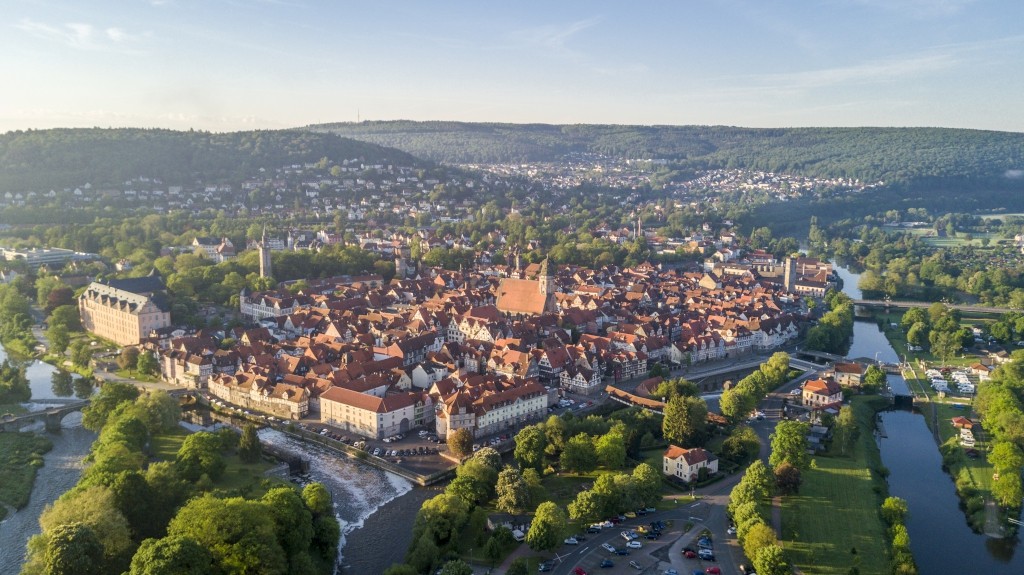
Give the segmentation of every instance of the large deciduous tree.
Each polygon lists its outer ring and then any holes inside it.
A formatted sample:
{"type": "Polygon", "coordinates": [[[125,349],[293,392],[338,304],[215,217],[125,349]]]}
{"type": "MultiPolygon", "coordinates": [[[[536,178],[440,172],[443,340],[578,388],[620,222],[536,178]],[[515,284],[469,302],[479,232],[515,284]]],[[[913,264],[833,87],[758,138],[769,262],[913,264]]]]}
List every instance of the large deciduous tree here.
{"type": "Polygon", "coordinates": [[[497,496],[496,509],[508,513],[518,513],[525,509],[529,506],[529,490],[519,470],[511,466],[507,466],[499,473],[496,488],[497,496]]]}
{"type": "Polygon", "coordinates": [[[129,575],[205,575],[213,572],[213,557],[208,550],[203,548],[191,539],[179,536],[173,536],[160,539],[148,539],[142,543],[132,559],[129,575]]]}
{"type": "Polygon", "coordinates": [[[587,471],[595,468],[597,463],[596,457],[596,453],[593,441],[590,436],[585,433],[580,433],[569,439],[562,451],[560,458],[560,465],[563,471],[587,471]]]}
{"type": "Polygon", "coordinates": [[[469,428],[461,428],[453,431],[449,432],[447,439],[448,448],[452,455],[460,459],[472,453],[472,445],[473,435],[469,428]]]}
{"type": "Polygon", "coordinates": [[[104,559],[104,548],[92,528],[78,521],[57,526],[50,532],[43,559],[43,575],[103,575],[108,572],[108,565],[104,559]]]}
{"type": "Polygon", "coordinates": [[[547,439],[543,430],[537,425],[526,426],[515,435],[515,442],[514,457],[523,469],[527,468],[540,469],[542,466],[546,443],[547,439]]]}
{"type": "Polygon", "coordinates": [[[140,393],[138,389],[132,384],[114,381],[109,381],[102,386],[99,393],[92,400],[89,406],[83,409],[83,426],[94,431],[99,431],[106,423],[109,416],[120,403],[136,400],[140,393]]]}
{"type": "Polygon", "coordinates": [[[176,458],[176,465],[181,476],[190,481],[197,481],[204,473],[211,479],[216,480],[220,478],[226,468],[226,464],[221,452],[222,442],[215,434],[207,432],[198,432],[187,436],[179,449],[176,458]]]}
{"type": "Polygon", "coordinates": [[[277,539],[273,514],[268,513],[265,503],[238,498],[221,499],[208,494],[193,499],[181,508],[168,527],[168,536],[191,539],[204,548],[210,551],[219,570],[241,573],[284,574],[288,572],[288,561],[285,553],[277,539]]]}
{"type": "Polygon", "coordinates": [[[567,518],[564,512],[553,502],[543,502],[537,507],[534,518],[529,531],[526,536],[526,541],[530,548],[536,551],[550,551],[560,546],[567,526],[567,518]]]}
{"type": "Polygon", "coordinates": [[[786,461],[799,469],[806,469],[810,461],[808,453],[808,443],[806,435],[808,430],[808,425],[802,422],[792,421],[782,421],[777,424],[775,431],[771,436],[771,454],[768,461],[772,467],[776,468],[786,461]]]}

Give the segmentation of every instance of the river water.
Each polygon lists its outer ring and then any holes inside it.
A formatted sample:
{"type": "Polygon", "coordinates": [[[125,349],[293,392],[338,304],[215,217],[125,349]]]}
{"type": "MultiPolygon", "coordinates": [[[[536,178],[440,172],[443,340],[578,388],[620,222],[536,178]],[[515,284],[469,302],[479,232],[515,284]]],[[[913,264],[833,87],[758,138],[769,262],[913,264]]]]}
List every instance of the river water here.
{"type": "MultiPolygon", "coordinates": [[[[880,414],[887,437],[878,439],[882,460],[890,472],[888,479],[890,494],[907,500],[909,512],[906,525],[910,536],[912,552],[922,575],[966,574],[1024,574],[1024,554],[1016,553],[1019,539],[1005,540],[991,538],[971,532],[960,506],[952,478],[942,470],[941,456],[923,416],[911,411],[890,411],[880,414]]],[[[885,362],[897,363],[900,358],[873,321],[854,321],[854,336],[849,356],[875,358],[885,362]]],[[[856,286],[860,276],[837,266],[836,270],[844,282],[844,293],[858,300],[861,294],[856,286]]],[[[890,387],[897,393],[907,385],[901,376],[888,375],[890,387]]]]}
{"type": "MultiPolygon", "coordinates": [[[[0,525],[0,574],[17,574],[25,554],[25,546],[29,537],[40,532],[38,519],[45,507],[76,484],[82,472],[82,459],[87,454],[96,434],[82,427],[80,411],[64,417],[60,434],[46,433],[42,422],[24,430],[47,434],[53,444],[53,449],[44,456],[44,465],[38,471],[28,505],[5,519],[0,525]]],[[[23,405],[32,411],[46,408],[46,399],[63,398],[73,395],[86,396],[92,393],[91,387],[76,386],[71,378],[54,378],[55,368],[43,362],[33,361],[26,369],[32,391],[32,401],[23,405]]],[[[6,353],[0,345],[0,361],[7,358],[6,353]]]]}
{"type": "Polygon", "coordinates": [[[394,562],[401,562],[407,548],[413,521],[422,501],[419,496],[430,491],[418,490],[414,493],[412,483],[401,477],[339,454],[314,443],[303,442],[273,429],[265,428],[258,433],[262,442],[283,448],[310,461],[310,479],[324,484],[331,493],[335,504],[335,512],[341,526],[342,536],[339,548],[339,563],[345,573],[380,573],[394,562]],[[350,538],[359,538],[360,544],[349,549],[346,545],[350,538]],[[384,521],[368,521],[378,510],[383,516],[384,521]],[[359,533],[359,537],[352,537],[356,530],[363,531],[364,525],[366,530],[374,533],[359,533]]]}

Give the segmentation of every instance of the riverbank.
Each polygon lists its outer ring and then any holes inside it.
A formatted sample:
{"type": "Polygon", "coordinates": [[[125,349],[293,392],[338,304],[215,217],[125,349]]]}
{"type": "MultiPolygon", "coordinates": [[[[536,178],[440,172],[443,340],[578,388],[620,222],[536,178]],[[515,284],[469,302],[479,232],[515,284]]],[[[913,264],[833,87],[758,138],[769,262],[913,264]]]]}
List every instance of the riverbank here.
{"type": "Polygon", "coordinates": [[[375,512],[364,519],[361,526],[353,526],[353,530],[346,536],[342,550],[342,565],[339,572],[344,574],[382,573],[394,563],[402,563],[406,552],[412,541],[412,526],[419,510],[425,501],[441,493],[441,489],[434,487],[412,489],[378,508],[375,512]]]}
{"type": "Polygon", "coordinates": [[[0,504],[0,520],[2,520],[13,510],[24,508],[28,503],[37,472],[44,462],[44,455],[53,448],[52,442],[46,437],[32,433],[0,432],[0,504]]]}
{"type": "MultiPolygon", "coordinates": [[[[987,434],[980,429],[975,432],[974,457],[968,457],[967,452],[959,443],[959,429],[953,428],[952,417],[963,416],[977,421],[970,398],[941,397],[931,386],[925,372],[928,366],[937,365],[937,359],[928,352],[908,352],[902,375],[915,394],[915,407],[924,415],[925,422],[935,441],[936,447],[942,458],[942,468],[953,481],[966,522],[973,532],[999,538],[1013,534],[997,526],[1005,524],[1004,513],[994,502],[992,491],[992,480],[995,470],[985,457],[990,446],[987,434]]],[[[906,349],[906,341],[901,329],[888,327],[901,321],[903,312],[887,312],[874,316],[881,320],[882,330],[889,344],[895,349],[906,349]]],[[[969,365],[972,360],[969,356],[952,359],[949,364],[959,366],[969,365]]],[[[1019,516],[1019,510],[1010,510],[1013,517],[1019,516]]]]}
{"type": "Polygon", "coordinates": [[[851,401],[860,434],[848,456],[815,455],[810,468],[803,472],[799,494],[782,498],[782,543],[789,559],[805,575],[838,575],[848,573],[851,565],[857,565],[861,573],[886,573],[890,571],[886,529],[878,510],[887,493],[884,467],[873,435],[875,413],[889,405],[888,399],[880,396],[856,396],[851,401]]]}

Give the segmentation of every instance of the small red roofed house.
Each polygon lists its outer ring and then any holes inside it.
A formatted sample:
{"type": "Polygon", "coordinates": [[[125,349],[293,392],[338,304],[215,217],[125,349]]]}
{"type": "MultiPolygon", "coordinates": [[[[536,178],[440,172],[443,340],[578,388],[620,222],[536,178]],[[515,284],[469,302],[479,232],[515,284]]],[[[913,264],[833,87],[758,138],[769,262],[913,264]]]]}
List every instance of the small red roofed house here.
{"type": "Polygon", "coordinates": [[[951,424],[956,428],[962,429],[966,429],[971,430],[974,426],[974,422],[967,418],[962,416],[952,417],[951,424]]]}
{"type": "Polygon", "coordinates": [[[671,444],[663,455],[663,473],[668,476],[673,476],[685,481],[690,482],[697,479],[701,468],[706,468],[709,475],[717,473],[718,469],[718,459],[705,449],[697,447],[688,449],[676,446],[671,444]]]}
{"type": "Polygon", "coordinates": [[[832,378],[823,378],[808,381],[803,385],[802,394],[802,402],[804,406],[813,409],[821,409],[841,404],[843,399],[841,386],[832,378]]]}

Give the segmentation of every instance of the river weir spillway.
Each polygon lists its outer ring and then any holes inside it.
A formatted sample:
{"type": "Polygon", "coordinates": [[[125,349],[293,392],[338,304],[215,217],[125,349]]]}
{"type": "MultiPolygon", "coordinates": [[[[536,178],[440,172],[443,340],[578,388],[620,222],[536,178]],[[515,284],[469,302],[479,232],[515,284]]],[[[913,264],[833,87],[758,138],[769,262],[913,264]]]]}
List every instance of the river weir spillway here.
{"type": "MultiPolygon", "coordinates": [[[[305,442],[272,429],[266,428],[259,432],[260,441],[281,450],[294,454],[309,462],[309,479],[324,484],[333,496],[336,515],[341,526],[342,536],[339,546],[339,564],[343,564],[347,537],[351,532],[362,527],[366,519],[383,506],[413,489],[413,484],[400,476],[384,471],[315,443],[305,442]]],[[[411,529],[411,521],[396,521],[395,529],[411,529]]],[[[389,549],[390,553],[404,553],[404,549],[389,549]]],[[[394,561],[400,561],[400,556],[394,555],[394,561]]]]}

